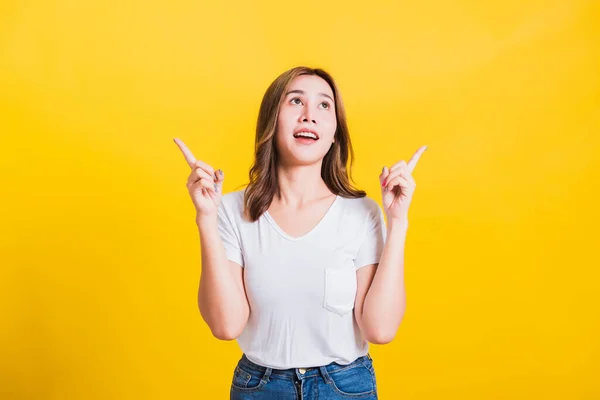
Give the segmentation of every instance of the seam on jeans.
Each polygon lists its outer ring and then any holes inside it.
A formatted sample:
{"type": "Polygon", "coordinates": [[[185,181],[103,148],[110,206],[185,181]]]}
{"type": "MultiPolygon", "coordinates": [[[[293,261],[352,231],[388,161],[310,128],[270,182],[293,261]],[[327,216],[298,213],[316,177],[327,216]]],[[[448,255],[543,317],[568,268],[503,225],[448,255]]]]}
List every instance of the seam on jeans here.
{"type": "MultiPolygon", "coordinates": [[[[240,392],[246,392],[244,393],[255,392],[260,390],[269,382],[263,379],[265,374],[265,372],[260,372],[262,375],[259,382],[257,386],[249,388],[247,387],[241,387],[236,385],[232,382],[231,386],[232,390],[236,390],[240,392]]],[[[243,372],[248,374],[248,379],[245,384],[247,386],[252,376],[248,372],[243,369],[239,367],[238,368],[239,370],[243,372]]]]}
{"type": "Polygon", "coordinates": [[[332,385],[333,390],[338,394],[345,397],[346,398],[354,398],[358,399],[370,396],[377,393],[374,390],[366,392],[356,393],[349,393],[341,391],[335,384],[336,383],[332,381],[331,385],[332,385]]]}
{"type": "Polygon", "coordinates": [[[348,369],[354,368],[361,365],[364,365],[363,360],[359,360],[361,361],[355,361],[350,364],[346,365],[341,368],[328,371],[329,374],[332,374],[344,371],[348,369]]]}
{"type": "Polygon", "coordinates": [[[296,394],[296,397],[294,397],[298,400],[302,400],[301,399],[298,392],[296,381],[294,378],[293,376],[291,380],[296,394]]]}
{"type": "Polygon", "coordinates": [[[249,382],[251,378],[251,374],[244,370],[238,366],[237,365],[234,372],[234,376],[232,382],[232,386],[238,388],[245,388],[249,382]],[[235,380],[238,375],[241,377],[244,383],[242,384],[245,386],[239,386],[235,384],[235,380]]]}
{"type": "Polygon", "coordinates": [[[372,364],[370,365],[363,360],[362,362],[361,362],[364,367],[370,372],[372,373],[373,372],[373,368],[372,364]]]}
{"type": "Polygon", "coordinates": [[[376,382],[375,371],[373,365],[369,366],[365,363],[364,364],[364,360],[363,359],[363,364],[368,371],[370,372],[372,381],[373,383],[374,392],[377,398],[377,386],[376,382]]]}
{"type": "Polygon", "coordinates": [[[236,386],[232,384],[232,389],[235,390],[246,393],[259,391],[259,390],[263,389],[266,385],[266,383],[265,381],[261,381],[257,386],[250,388],[244,388],[236,386]]]}
{"type": "Polygon", "coordinates": [[[372,374],[374,386],[374,390],[375,392],[376,398],[378,397],[377,392],[377,382],[375,369],[372,365],[372,374]]]}
{"type": "MultiPolygon", "coordinates": [[[[366,396],[370,396],[376,393],[376,389],[373,378],[373,374],[363,363],[362,365],[370,375],[372,380],[373,386],[373,390],[367,392],[355,393],[348,393],[343,391],[337,387],[335,380],[327,370],[329,377],[331,386],[335,392],[347,398],[361,398],[366,396]]],[[[360,367],[361,365],[357,363],[356,367],[360,367]]],[[[337,372],[339,371],[334,371],[337,372]]]]}

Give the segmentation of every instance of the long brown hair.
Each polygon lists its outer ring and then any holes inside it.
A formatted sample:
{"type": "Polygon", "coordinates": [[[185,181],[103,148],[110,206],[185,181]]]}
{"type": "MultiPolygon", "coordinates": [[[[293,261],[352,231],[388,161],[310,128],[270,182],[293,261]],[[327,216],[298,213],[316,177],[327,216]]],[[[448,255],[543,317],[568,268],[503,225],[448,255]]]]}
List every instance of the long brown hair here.
{"type": "Polygon", "coordinates": [[[275,195],[278,191],[277,170],[278,155],[276,149],[274,138],[276,130],[280,105],[285,97],[286,90],[293,79],[301,75],[317,75],[327,82],[333,91],[335,104],[337,128],[334,137],[335,141],[323,159],[321,175],[325,183],[332,193],[349,198],[358,198],[366,196],[366,192],[353,187],[351,173],[354,156],[347,124],[344,106],[337,86],[331,75],[323,70],[300,66],[286,71],[276,78],[267,89],[263,97],[259,112],[256,129],[255,150],[255,160],[249,172],[249,182],[244,194],[245,214],[252,221],[256,221],[269,207],[275,195]],[[348,159],[350,162],[347,169],[348,159]]]}

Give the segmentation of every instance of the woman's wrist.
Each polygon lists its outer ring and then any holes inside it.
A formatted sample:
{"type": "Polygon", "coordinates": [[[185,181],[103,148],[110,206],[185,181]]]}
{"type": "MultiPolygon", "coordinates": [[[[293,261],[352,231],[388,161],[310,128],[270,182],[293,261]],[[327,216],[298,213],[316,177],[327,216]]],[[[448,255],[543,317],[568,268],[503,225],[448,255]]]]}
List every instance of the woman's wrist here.
{"type": "Polygon", "coordinates": [[[409,225],[407,216],[403,217],[397,218],[392,218],[388,219],[388,229],[401,230],[407,230],[409,225]]]}
{"type": "Polygon", "coordinates": [[[196,223],[198,227],[201,232],[207,230],[213,229],[217,227],[217,216],[216,214],[212,215],[205,215],[197,214],[196,217],[196,223]]]}

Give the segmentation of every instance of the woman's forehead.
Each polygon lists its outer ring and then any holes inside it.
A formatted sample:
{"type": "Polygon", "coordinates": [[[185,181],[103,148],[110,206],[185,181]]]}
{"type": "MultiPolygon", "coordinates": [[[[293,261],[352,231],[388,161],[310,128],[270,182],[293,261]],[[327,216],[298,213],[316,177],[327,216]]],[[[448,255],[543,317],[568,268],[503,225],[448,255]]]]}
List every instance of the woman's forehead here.
{"type": "Polygon", "coordinates": [[[316,75],[300,75],[292,80],[288,88],[288,93],[291,91],[302,91],[308,94],[325,94],[333,98],[333,92],[331,88],[327,82],[322,78],[316,75]]]}

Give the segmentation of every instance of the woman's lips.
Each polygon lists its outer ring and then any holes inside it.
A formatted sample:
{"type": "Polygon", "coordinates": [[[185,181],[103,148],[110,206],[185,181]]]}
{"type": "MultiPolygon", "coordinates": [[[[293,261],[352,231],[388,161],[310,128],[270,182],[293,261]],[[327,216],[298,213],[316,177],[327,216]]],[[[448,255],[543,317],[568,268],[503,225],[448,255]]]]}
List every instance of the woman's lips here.
{"type": "Polygon", "coordinates": [[[311,138],[303,137],[296,137],[295,140],[300,143],[303,144],[308,144],[306,145],[312,144],[317,142],[317,140],[311,138]]]}

